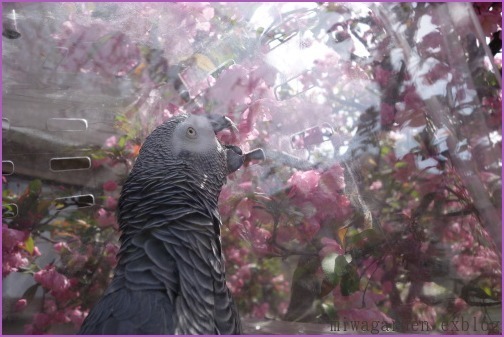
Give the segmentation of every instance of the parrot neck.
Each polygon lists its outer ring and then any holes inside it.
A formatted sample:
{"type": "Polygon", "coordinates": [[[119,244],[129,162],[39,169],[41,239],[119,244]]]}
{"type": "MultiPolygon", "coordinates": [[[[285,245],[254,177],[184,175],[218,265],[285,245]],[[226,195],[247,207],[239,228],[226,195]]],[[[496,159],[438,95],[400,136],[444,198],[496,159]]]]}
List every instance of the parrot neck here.
{"type": "Polygon", "coordinates": [[[207,173],[196,174],[190,170],[183,171],[184,175],[176,172],[183,172],[179,169],[172,169],[159,174],[146,172],[137,173],[133,170],[123,187],[118,206],[118,217],[120,229],[125,233],[132,234],[143,229],[157,227],[184,216],[191,214],[198,214],[206,216],[211,219],[218,216],[218,199],[222,185],[207,173]]]}

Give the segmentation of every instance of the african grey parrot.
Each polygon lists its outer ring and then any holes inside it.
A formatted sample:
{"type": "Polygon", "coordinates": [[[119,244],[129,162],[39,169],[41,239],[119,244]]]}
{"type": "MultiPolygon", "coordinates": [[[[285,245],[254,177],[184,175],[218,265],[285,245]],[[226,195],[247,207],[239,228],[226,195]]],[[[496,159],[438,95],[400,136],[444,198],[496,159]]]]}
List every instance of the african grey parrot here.
{"type": "Polygon", "coordinates": [[[146,139],[132,170],[123,186],[118,205],[118,219],[121,232],[118,262],[112,282],[84,322],[78,334],[241,334],[240,319],[226,282],[220,235],[221,222],[217,206],[219,194],[228,174],[238,169],[246,159],[238,147],[230,145],[223,146],[217,139],[215,133],[229,127],[234,126],[230,120],[221,116],[178,115],[172,118],[154,130],[146,139]]]}

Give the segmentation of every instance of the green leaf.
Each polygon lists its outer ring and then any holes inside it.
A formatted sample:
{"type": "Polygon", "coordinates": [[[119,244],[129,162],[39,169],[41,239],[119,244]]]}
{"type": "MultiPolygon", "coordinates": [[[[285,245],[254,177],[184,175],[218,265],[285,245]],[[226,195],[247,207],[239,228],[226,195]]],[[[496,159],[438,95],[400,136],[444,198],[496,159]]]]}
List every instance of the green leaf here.
{"type": "Polygon", "coordinates": [[[335,274],[340,277],[344,275],[346,272],[346,268],[348,264],[346,257],[344,255],[340,255],[336,257],[334,271],[335,274]]]}
{"type": "Polygon", "coordinates": [[[380,241],[380,237],[379,233],[375,230],[371,228],[370,228],[363,231],[348,237],[347,238],[347,244],[350,245],[362,246],[364,242],[372,243],[375,242],[380,241]]]}
{"type": "Polygon", "coordinates": [[[41,192],[42,188],[42,184],[41,180],[37,179],[32,181],[31,181],[28,186],[30,195],[36,195],[38,196],[41,192]]]}
{"type": "Polygon", "coordinates": [[[346,267],[346,273],[342,276],[341,281],[340,291],[343,296],[348,296],[355,292],[359,290],[359,276],[354,266],[350,264],[349,263],[346,267]]]}
{"type": "Polygon", "coordinates": [[[123,136],[119,138],[118,145],[121,149],[122,148],[125,146],[127,139],[127,137],[125,136],[123,136]]]}
{"type": "Polygon", "coordinates": [[[24,243],[24,248],[28,253],[33,254],[35,246],[34,243],[33,237],[30,235],[26,241],[24,243]]]}
{"type": "Polygon", "coordinates": [[[96,151],[91,154],[91,158],[96,160],[103,159],[107,157],[104,151],[96,151]]]}
{"type": "Polygon", "coordinates": [[[485,293],[490,297],[492,297],[493,293],[492,294],[492,289],[489,287],[485,286],[483,287],[482,288],[482,289],[484,292],[485,293]]]}
{"type": "Polygon", "coordinates": [[[336,262],[337,258],[342,256],[336,253],[331,253],[324,258],[321,263],[322,269],[327,280],[333,285],[337,285],[339,282],[340,276],[335,272],[336,270],[336,262]]]}
{"type": "Polygon", "coordinates": [[[387,146],[383,146],[381,149],[381,155],[384,156],[388,155],[390,153],[391,149],[391,148],[387,146]]]}
{"type": "Polygon", "coordinates": [[[394,165],[394,167],[400,169],[398,168],[403,168],[407,167],[407,163],[402,161],[398,162],[394,165]]]}
{"type": "Polygon", "coordinates": [[[336,317],[336,311],[334,305],[335,304],[332,304],[322,303],[322,309],[324,313],[325,313],[327,317],[331,317],[332,318],[336,317]]]}
{"type": "Polygon", "coordinates": [[[347,273],[347,266],[351,260],[351,255],[342,255],[335,253],[331,253],[323,259],[321,265],[325,276],[328,281],[334,286],[339,284],[341,277],[347,273]]]}
{"type": "Polygon", "coordinates": [[[2,195],[3,201],[5,200],[9,202],[12,202],[16,200],[16,199],[13,194],[9,189],[5,189],[2,191],[2,195]]]}

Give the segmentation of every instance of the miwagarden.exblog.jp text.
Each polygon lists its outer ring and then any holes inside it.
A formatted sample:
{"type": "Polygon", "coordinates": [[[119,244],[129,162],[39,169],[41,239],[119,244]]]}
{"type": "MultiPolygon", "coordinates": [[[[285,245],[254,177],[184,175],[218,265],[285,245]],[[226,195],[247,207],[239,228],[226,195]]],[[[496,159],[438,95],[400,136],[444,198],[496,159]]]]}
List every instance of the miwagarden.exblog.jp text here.
{"type": "Polygon", "coordinates": [[[433,331],[448,332],[479,332],[477,331],[491,332],[502,331],[502,321],[493,321],[479,320],[474,317],[466,320],[462,317],[441,323],[436,326],[430,324],[426,321],[412,321],[402,322],[397,320],[390,323],[383,321],[369,321],[347,320],[343,317],[343,321],[335,321],[330,323],[330,332],[367,332],[374,334],[392,332],[429,332],[433,331]]]}

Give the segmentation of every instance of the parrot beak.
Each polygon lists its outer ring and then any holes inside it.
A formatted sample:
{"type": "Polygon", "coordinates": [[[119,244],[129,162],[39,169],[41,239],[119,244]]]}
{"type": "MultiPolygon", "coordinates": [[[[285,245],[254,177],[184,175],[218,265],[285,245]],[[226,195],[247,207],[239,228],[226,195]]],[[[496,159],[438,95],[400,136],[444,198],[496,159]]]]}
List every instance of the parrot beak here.
{"type": "Polygon", "coordinates": [[[247,153],[243,154],[241,149],[239,147],[232,145],[226,145],[228,174],[232,173],[239,169],[242,165],[247,164],[253,160],[265,160],[265,155],[263,150],[259,148],[251,151],[247,153]]]}
{"type": "MultiPolygon", "coordinates": [[[[265,155],[263,149],[256,149],[244,154],[240,148],[236,146],[232,145],[224,145],[226,149],[227,165],[227,173],[230,174],[234,172],[239,169],[242,165],[246,165],[253,160],[265,160],[265,155]]],[[[209,119],[215,133],[219,132],[226,128],[231,129],[232,132],[238,132],[238,129],[231,119],[225,116],[208,114],[207,117],[209,119]]]]}
{"type": "Polygon", "coordinates": [[[208,114],[207,117],[209,119],[215,133],[217,133],[227,128],[227,129],[231,129],[232,132],[238,132],[238,129],[231,119],[225,116],[208,114]]]}

